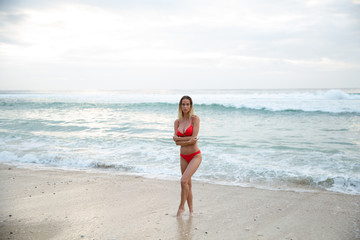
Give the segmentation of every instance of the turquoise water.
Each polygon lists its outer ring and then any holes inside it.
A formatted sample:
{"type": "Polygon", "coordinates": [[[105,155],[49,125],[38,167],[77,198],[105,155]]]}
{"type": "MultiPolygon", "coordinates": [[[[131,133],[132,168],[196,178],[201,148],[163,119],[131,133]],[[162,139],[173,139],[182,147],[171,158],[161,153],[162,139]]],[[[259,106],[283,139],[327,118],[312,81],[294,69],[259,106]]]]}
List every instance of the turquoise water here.
{"type": "Polygon", "coordinates": [[[143,175],[151,177],[176,179],[180,176],[179,163],[179,149],[172,140],[173,130],[173,123],[177,115],[177,104],[182,95],[190,95],[194,101],[196,114],[200,116],[201,124],[198,143],[203,154],[203,162],[193,178],[202,181],[234,185],[262,187],[273,189],[319,189],[360,195],[360,89],[323,90],[203,90],[181,91],[118,91],[94,92],[0,92],[0,161],[16,165],[62,167],[89,170],[87,169],[143,175]]]}

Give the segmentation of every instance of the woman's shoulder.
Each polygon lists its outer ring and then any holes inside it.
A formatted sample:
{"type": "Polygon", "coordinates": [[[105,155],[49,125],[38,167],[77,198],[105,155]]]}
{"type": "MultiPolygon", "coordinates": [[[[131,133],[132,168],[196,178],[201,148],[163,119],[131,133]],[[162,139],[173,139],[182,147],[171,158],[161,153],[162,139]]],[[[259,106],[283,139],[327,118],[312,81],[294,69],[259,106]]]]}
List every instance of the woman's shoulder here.
{"type": "Polygon", "coordinates": [[[176,119],[174,122],[174,124],[178,124],[179,123],[179,119],[176,119]]]}
{"type": "Polygon", "coordinates": [[[192,120],[199,121],[200,121],[200,120],[199,116],[195,115],[193,115],[192,118],[192,120]]]}

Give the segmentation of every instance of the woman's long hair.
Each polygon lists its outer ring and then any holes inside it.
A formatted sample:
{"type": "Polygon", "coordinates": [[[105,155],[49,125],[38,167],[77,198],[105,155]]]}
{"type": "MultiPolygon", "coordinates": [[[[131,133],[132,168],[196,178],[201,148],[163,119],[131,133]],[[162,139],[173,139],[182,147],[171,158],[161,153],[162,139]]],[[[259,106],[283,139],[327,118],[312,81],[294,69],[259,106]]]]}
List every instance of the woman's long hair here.
{"type": "Polygon", "coordinates": [[[180,100],[179,102],[178,115],[178,119],[181,120],[184,116],[184,114],[181,107],[182,103],[182,102],[184,99],[188,99],[190,101],[190,105],[189,118],[191,119],[193,115],[195,115],[194,109],[193,106],[193,102],[191,98],[192,97],[187,96],[183,96],[180,100]]]}

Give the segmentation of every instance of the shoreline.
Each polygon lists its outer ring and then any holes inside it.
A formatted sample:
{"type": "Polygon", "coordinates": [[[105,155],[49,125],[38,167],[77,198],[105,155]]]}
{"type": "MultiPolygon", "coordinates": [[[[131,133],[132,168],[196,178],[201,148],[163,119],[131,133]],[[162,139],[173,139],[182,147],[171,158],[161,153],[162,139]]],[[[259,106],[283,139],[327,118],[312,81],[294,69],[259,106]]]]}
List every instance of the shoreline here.
{"type": "MultiPolygon", "coordinates": [[[[128,176],[139,177],[147,179],[152,179],[162,181],[169,181],[176,182],[180,180],[180,176],[155,176],[145,173],[138,173],[119,171],[109,168],[81,168],[65,166],[51,166],[43,164],[21,163],[16,163],[0,162],[0,165],[4,165],[16,168],[33,170],[48,171],[58,171],[81,172],[91,174],[104,174],[114,176],[128,176]]],[[[349,195],[354,196],[359,196],[360,198],[360,193],[355,193],[339,191],[332,190],[309,185],[292,183],[283,184],[282,182],[272,183],[274,184],[269,185],[258,183],[244,183],[238,184],[234,183],[230,183],[223,181],[214,181],[203,179],[196,178],[196,173],[192,180],[201,184],[203,183],[213,185],[246,188],[273,191],[298,192],[296,193],[323,193],[321,192],[329,193],[349,195]]]]}
{"type": "Polygon", "coordinates": [[[1,208],[0,239],[360,239],[360,196],[326,191],[306,192],[298,192],[286,190],[271,190],[249,187],[223,185],[194,181],[193,185],[195,217],[188,217],[188,209],[181,219],[175,218],[180,196],[180,185],[178,181],[161,180],[131,175],[55,169],[42,169],[26,168],[0,163],[1,194],[0,199],[1,208]]]}

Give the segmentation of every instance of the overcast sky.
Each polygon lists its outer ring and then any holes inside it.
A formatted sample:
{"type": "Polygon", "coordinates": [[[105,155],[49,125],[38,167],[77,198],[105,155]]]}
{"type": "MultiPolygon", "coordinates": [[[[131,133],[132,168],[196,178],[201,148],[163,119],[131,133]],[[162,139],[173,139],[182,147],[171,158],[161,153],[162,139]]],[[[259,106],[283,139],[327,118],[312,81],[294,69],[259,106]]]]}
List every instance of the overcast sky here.
{"type": "Polygon", "coordinates": [[[70,1],[0,0],[0,90],[22,90],[141,89],[198,89],[221,88],[225,89],[246,88],[360,88],[360,0],[240,0],[236,1],[188,0],[154,0],[114,1],[78,0],[70,1]]]}

